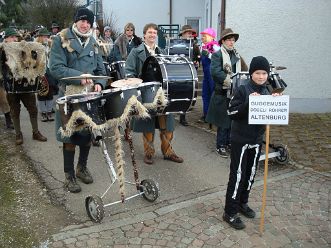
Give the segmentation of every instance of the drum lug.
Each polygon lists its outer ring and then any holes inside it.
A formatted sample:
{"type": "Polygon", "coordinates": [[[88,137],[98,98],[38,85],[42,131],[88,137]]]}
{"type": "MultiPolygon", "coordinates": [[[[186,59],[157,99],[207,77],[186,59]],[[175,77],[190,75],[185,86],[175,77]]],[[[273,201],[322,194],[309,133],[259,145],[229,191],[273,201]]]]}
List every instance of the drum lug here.
{"type": "Polygon", "coordinates": [[[124,99],[124,94],[123,91],[120,95],[121,99],[124,99]]]}
{"type": "Polygon", "coordinates": [[[91,104],[89,103],[87,103],[87,106],[88,110],[91,110],[91,104]]]}

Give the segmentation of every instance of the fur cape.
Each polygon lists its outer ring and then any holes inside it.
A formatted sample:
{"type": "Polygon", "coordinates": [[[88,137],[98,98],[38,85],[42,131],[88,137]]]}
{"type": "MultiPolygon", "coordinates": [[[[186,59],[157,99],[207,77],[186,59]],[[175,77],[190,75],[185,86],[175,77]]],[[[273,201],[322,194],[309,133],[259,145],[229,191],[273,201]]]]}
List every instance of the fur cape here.
{"type": "MultiPolygon", "coordinates": [[[[42,44],[35,42],[28,42],[24,41],[19,42],[1,43],[0,46],[0,53],[5,56],[0,57],[5,58],[5,62],[11,72],[12,76],[15,80],[21,80],[25,77],[29,83],[34,83],[36,78],[45,74],[46,70],[46,55],[45,48],[42,44]]],[[[2,79],[2,73],[0,73],[0,79],[2,79]]]]}

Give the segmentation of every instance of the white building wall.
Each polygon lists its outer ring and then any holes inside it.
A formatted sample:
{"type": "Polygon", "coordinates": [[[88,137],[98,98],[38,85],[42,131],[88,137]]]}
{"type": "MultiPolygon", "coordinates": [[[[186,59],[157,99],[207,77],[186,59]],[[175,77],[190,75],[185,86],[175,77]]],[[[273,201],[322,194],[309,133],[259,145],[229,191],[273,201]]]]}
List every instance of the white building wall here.
{"type": "Polygon", "coordinates": [[[143,36],[143,28],[147,23],[164,24],[169,24],[169,0],[107,0],[103,0],[103,7],[105,15],[109,16],[112,11],[117,21],[116,22],[118,28],[120,32],[123,32],[124,27],[128,22],[132,22],[135,26],[136,30],[136,34],[141,37],[143,36]]]}
{"type": "Polygon", "coordinates": [[[331,8],[331,1],[327,0],[318,0],[314,1],[306,0],[295,0],[291,1],[285,0],[270,1],[260,0],[251,1],[239,0],[228,0],[226,7],[226,27],[231,27],[234,31],[239,33],[240,37],[237,43],[237,47],[239,51],[249,64],[253,56],[262,55],[266,57],[276,65],[286,66],[287,70],[279,71],[288,86],[285,93],[290,95],[293,105],[297,104],[298,112],[304,111],[313,104],[316,105],[313,112],[319,112],[323,107],[325,111],[331,112],[331,89],[330,85],[331,49],[330,43],[331,37],[331,21],[329,17],[331,8]]]}

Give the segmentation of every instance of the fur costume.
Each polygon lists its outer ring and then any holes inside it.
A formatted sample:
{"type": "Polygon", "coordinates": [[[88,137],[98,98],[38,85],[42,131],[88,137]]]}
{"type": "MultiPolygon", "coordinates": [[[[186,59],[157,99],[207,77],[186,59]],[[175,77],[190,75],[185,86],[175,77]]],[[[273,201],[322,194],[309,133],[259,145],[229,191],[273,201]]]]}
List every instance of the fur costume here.
{"type": "MultiPolygon", "coordinates": [[[[44,75],[46,70],[46,55],[45,48],[42,44],[35,42],[30,42],[22,41],[20,42],[16,42],[4,43],[0,44],[0,52],[5,54],[6,60],[6,64],[11,72],[12,76],[15,80],[22,80],[23,78],[27,79],[28,83],[35,84],[35,79],[39,76],[44,75]]],[[[2,74],[1,72],[0,79],[2,79],[2,74]]]]}

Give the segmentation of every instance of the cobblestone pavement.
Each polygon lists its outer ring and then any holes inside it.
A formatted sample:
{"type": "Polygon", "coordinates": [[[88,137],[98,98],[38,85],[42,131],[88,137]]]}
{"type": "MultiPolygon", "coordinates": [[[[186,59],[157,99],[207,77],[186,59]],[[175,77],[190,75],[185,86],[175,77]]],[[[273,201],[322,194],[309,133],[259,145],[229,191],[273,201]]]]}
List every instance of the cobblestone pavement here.
{"type": "MultiPolygon", "coordinates": [[[[228,226],[222,219],[224,203],[225,187],[220,187],[211,193],[188,200],[138,214],[128,217],[119,218],[113,215],[114,221],[97,224],[86,224],[68,227],[59,233],[53,235],[48,247],[205,247],[331,247],[331,151],[331,131],[331,114],[313,114],[309,115],[291,114],[289,126],[271,126],[271,142],[287,144],[291,155],[290,164],[269,171],[264,226],[264,231],[262,236],[259,231],[263,185],[263,165],[258,171],[257,177],[250,198],[250,206],[258,213],[254,220],[243,217],[247,227],[243,230],[236,231],[228,226]]],[[[208,124],[197,122],[201,114],[199,102],[196,107],[187,117],[189,124],[213,133],[215,129],[210,129],[208,124]]]]}
{"type": "Polygon", "coordinates": [[[215,193],[139,215],[132,218],[115,221],[110,224],[99,224],[66,230],[53,236],[53,240],[49,247],[161,247],[331,247],[331,224],[330,220],[331,186],[330,174],[325,174],[304,170],[285,169],[270,174],[266,204],[264,232],[262,237],[259,232],[260,220],[260,210],[263,187],[262,174],[260,173],[250,198],[250,206],[257,211],[257,217],[253,220],[242,217],[246,224],[246,229],[237,231],[229,227],[221,218],[223,212],[225,188],[215,193]]]}

